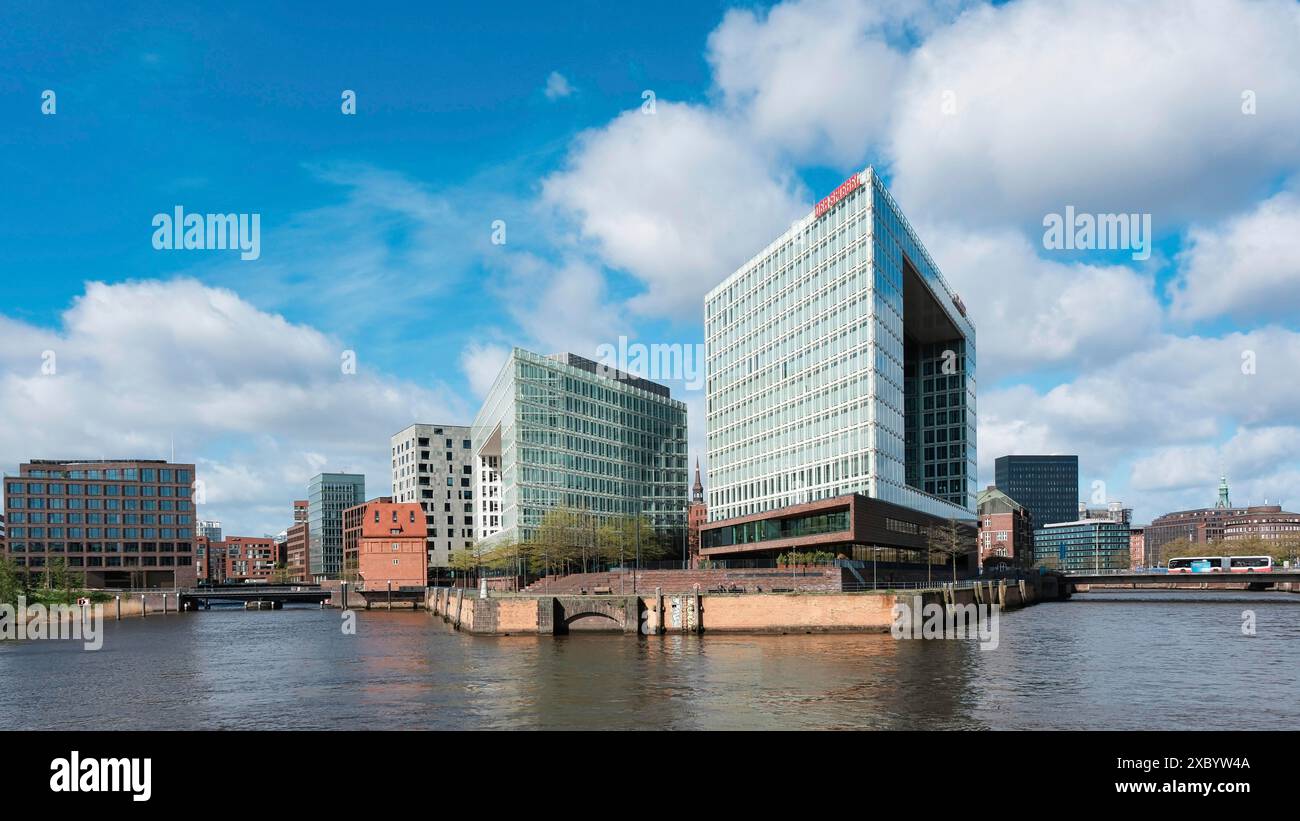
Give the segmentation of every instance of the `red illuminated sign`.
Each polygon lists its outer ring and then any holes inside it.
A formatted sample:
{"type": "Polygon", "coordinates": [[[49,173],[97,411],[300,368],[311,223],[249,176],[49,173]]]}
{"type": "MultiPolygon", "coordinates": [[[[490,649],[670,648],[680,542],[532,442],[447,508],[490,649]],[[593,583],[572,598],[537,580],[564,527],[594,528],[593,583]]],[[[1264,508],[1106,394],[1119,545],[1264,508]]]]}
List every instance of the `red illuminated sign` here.
{"type": "Polygon", "coordinates": [[[814,214],[815,218],[819,218],[847,195],[862,185],[858,174],[854,174],[840,185],[829,195],[816,205],[814,214]]]}

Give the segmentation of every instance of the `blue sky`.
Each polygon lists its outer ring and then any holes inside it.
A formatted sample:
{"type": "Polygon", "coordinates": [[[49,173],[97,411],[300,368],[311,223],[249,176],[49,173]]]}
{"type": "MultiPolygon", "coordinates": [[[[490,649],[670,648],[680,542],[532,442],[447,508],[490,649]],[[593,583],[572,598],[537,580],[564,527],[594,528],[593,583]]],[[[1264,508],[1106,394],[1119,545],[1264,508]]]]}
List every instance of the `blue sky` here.
{"type": "MultiPolygon", "coordinates": [[[[8,471],[27,458],[109,454],[193,458],[210,484],[207,515],[247,534],[279,531],[312,472],[348,468],[367,472],[372,495],[388,489],[387,436],[412,421],[467,423],[508,346],[587,353],[618,338],[690,345],[702,340],[700,297],[855,169],[877,166],[938,263],[971,308],[980,338],[980,465],[1005,452],[1079,452],[1085,488],[1138,507],[1138,519],[1213,500],[1218,470],[1228,470],[1240,501],[1300,497],[1296,459],[1300,205],[1293,191],[1300,150],[1300,63],[1294,2],[1126,3],[1092,14],[1082,0],[998,4],[806,0],[785,3],[568,4],[560,11],[531,4],[383,4],[373,9],[232,2],[209,8],[159,3],[7,7],[0,28],[0,274],[6,296],[0,308],[1,466],[8,471]],[[1087,212],[1151,213],[1157,244],[1146,262],[1123,251],[1062,252],[1043,248],[1041,219],[1070,205],[1087,212]],[[245,262],[229,251],[155,251],[150,219],[174,208],[260,214],[262,257],[245,262]],[[358,375],[339,374],[340,352],[356,352],[358,375]],[[342,90],[357,92],[356,116],[340,113],[342,90]],[[45,350],[59,354],[58,374],[39,372],[45,350]],[[56,114],[41,113],[43,90],[56,92],[56,114]],[[495,220],[506,223],[505,245],[490,241],[495,220]],[[1247,351],[1259,367],[1241,373],[1247,351]]],[[[702,396],[674,385],[692,409],[692,455],[703,456],[702,396]]]]}

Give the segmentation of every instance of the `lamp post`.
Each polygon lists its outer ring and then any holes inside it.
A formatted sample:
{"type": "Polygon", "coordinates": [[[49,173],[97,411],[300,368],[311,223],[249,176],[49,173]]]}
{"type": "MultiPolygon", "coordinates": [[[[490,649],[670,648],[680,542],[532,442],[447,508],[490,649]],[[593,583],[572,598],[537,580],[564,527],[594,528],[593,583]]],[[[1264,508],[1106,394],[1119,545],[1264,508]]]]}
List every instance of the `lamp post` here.
{"type": "Polygon", "coordinates": [[[877,590],[877,560],[878,554],[881,548],[878,546],[872,546],[873,556],[873,591],[877,590]]]}
{"type": "Polygon", "coordinates": [[[635,532],[636,554],[633,577],[633,594],[637,596],[637,576],[639,569],[641,552],[640,539],[640,519],[644,513],[644,498],[639,496],[638,501],[638,514],[635,523],[635,532]]]}

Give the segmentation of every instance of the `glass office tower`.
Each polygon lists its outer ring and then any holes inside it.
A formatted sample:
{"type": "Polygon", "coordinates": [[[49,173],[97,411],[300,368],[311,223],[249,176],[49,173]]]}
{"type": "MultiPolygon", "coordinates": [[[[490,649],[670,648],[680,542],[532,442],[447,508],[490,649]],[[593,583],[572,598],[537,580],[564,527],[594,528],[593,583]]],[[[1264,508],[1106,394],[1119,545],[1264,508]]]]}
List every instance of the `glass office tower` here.
{"type": "Polygon", "coordinates": [[[343,568],[343,511],[366,501],[364,475],[333,473],[323,473],[311,478],[308,487],[309,574],[315,580],[338,578],[343,568]]]}
{"type": "Polygon", "coordinates": [[[1072,522],[1079,519],[1079,471],[1077,455],[1008,455],[995,459],[995,483],[997,488],[1030,510],[1036,528],[1063,522],[1072,522]]]}
{"type": "Polygon", "coordinates": [[[644,515],[658,531],[680,541],[685,532],[687,496],[687,424],[685,403],[671,398],[668,388],[571,354],[543,356],[516,348],[498,376],[471,428],[475,459],[477,520],[481,547],[488,549],[503,542],[532,539],[546,512],[559,508],[594,514],[597,519],[644,515]]]}
{"type": "Polygon", "coordinates": [[[975,330],[961,301],[948,285],[878,177],[871,168],[853,176],[704,298],[708,373],[707,437],[710,523],[855,493],[942,519],[974,520],[976,497],[976,383],[975,330]]]}

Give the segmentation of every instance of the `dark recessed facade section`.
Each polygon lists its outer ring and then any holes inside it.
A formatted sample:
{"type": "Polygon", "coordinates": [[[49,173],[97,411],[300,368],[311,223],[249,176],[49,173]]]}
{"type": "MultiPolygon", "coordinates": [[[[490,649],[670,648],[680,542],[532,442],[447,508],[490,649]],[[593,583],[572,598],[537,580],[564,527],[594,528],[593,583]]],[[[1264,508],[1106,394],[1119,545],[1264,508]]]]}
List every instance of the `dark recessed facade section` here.
{"type": "MultiPolygon", "coordinates": [[[[748,560],[757,565],[774,564],[778,555],[792,551],[800,553],[830,552],[838,559],[889,565],[895,579],[916,577],[925,578],[927,571],[927,534],[931,528],[948,526],[951,521],[857,493],[710,523],[702,526],[700,556],[715,560],[748,560]]],[[[976,572],[976,528],[974,520],[958,520],[956,526],[965,551],[957,560],[958,573],[964,575],[976,572]]],[[[935,557],[934,564],[941,565],[946,560],[935,557]]]]}

